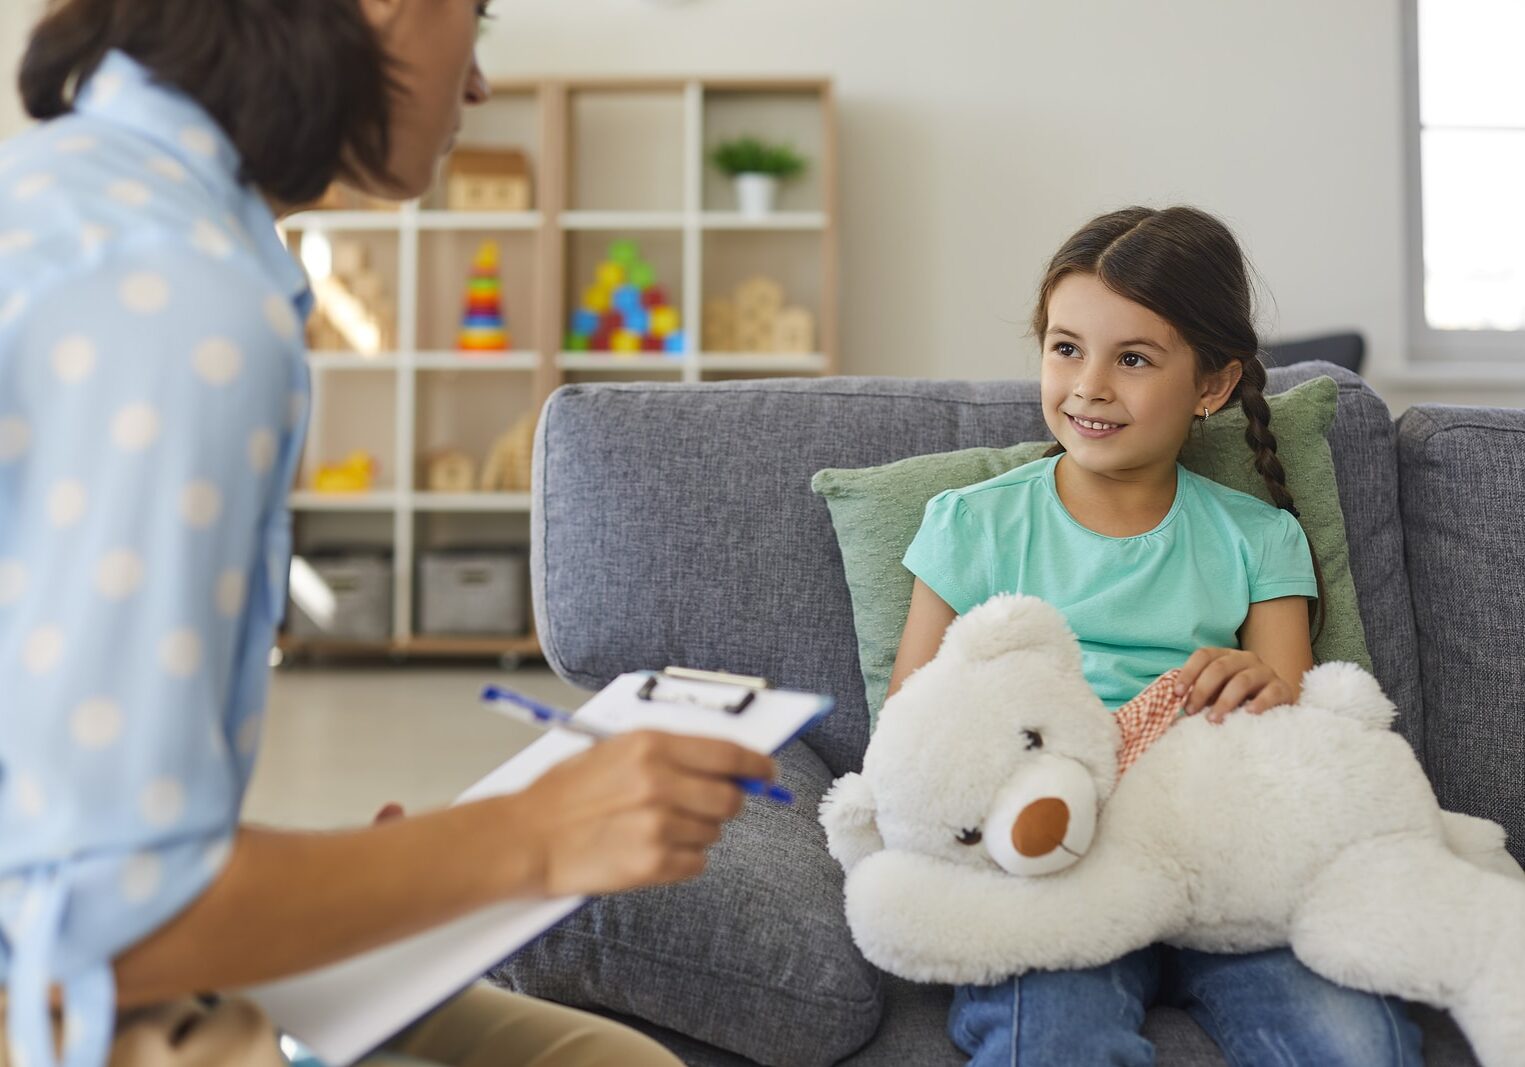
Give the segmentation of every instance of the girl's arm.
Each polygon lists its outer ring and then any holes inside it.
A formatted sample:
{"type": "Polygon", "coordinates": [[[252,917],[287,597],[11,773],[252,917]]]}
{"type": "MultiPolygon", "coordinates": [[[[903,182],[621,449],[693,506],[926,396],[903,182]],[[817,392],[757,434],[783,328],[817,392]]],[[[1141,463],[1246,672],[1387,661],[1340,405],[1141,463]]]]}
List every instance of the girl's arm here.
{"type": "Polygon", "coordinates": [[[1308,625],[1308,598],[1293,595],[1251,604],[1245,622],[1239,632],[1241,649],[1203,648],[1192,655],[1182,669],[1176,691],[1186,696],[1185,705],[1188,714],[1206,709],[1210,720],[1218,722],[1238,707],[1257,714],[1276,706],[1293,703],[1298,699],[1302,677],[1314,664],[1308,625]]]}
{"type": "Polygon", "coordinates": [[[904,680],[934,657],[940,646],[944,633],[957,616],[954,610],[924,583],[918,577],[914,582],[910,608],[887,691],[887,699],[898,691],[904,680]]]}
{"type": "Polygon", "coordinates": [[[608,741],[547,771],[524,791],[344,833],[298,833],[249,828],[239,830],[227,865],[206,891],[171,921],[117,957],[115,968],[121,1007],[146,1005],[203,991],[241,988],[305,971],[418,932],[500,900],[609,892],[686,879],[704,870],[707,848],[719,838],[722,823],[740,811],[743,799],[734,777],[774,778],[772,759],[725,741],[639,732],[608,741]]]}

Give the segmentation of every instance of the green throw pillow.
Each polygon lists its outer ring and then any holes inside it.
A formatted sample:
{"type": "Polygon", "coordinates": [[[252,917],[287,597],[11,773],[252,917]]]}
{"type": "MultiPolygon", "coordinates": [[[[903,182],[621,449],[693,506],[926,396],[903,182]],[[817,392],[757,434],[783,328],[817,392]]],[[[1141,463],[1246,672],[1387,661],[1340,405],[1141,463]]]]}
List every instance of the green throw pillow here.
{"type": "MultiPolygon", "coordinates": [[[[820,470],[812,479],[812,489],[827,501],[840,547],[850,593],[871,727],[883,702],[909,606],[913,577],[900,563],[920,525],[926,503],[939,492],[981,482],[1041,457],[1051,443],[1029,442],[1002,449],[978,448],[913,457],[876,468],[820,470]]],[[[1342,659],[1371,669],[1353,582],[1332,457],[1326,438],[1336,412],[1338,385],[1329,377],[1320,377],[1268,398],[1272,414],[1271,425],[1303,527],[1315,551],[1326,586],[1325,620],[1313,650],[1318,663],[1342,659]]],[[[1270,502],[1244,438],[1245,418],[1238,406],[1220,412],[1193,431],[1180,459],[1186,468],[1220,483],[1270,502]]]]}

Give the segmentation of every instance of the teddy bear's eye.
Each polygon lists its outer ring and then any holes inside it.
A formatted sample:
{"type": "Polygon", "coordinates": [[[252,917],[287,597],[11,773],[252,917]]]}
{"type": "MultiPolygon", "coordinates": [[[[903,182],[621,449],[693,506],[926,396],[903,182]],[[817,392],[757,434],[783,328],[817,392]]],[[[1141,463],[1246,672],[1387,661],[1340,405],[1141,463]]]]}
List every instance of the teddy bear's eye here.
{"type": "Polygon", "coordinates": [[[1041,749],[1043,745],[1043,740],[1041,736],[1038,732],[1031,730],[1021,731],[1026,742],[1026,750],[1033,750],[1041,749]]]}
{"type": "Polygon", "coordinates": [[[979,844],[982,839],[982,833],[980,829],[975,828],[961,830],[958,834],[956,839],[961,845],[971,846],[979,844]]]}

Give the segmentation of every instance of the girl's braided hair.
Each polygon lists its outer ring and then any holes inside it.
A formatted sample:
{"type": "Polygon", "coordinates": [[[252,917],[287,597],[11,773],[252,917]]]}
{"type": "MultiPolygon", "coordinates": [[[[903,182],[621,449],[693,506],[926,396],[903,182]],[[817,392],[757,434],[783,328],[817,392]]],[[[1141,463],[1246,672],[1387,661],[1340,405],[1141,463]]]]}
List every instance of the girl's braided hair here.
{"type": "MultiPolygon", "coordinates": [[[[1032,321],[1033,333],[1041,340],[1047,332],[1049,299],[1058,283],[1072,272],[1097,276],[1109,289],[1145,307],[1171,324],[1196,354],[1199,377],[1207,377],[1238,361],[1243,372],[1229,400],[1238,402],[1246,418],[1245,439],[1272,503],[1298,517],[1270,425],[1272,415],[1264,394],[1268,374],[1261,359],[1247,265],[1238,241],[1222,222],[1202,210],[1181,206],[1159,209],[1134,206],[1099,216],[1082,227],[1056,252],[1043,277],[1032,321]]],[[[1323,623],[1324,582],[1315,552],[1313,561],[1319,596],[1309,609],[1318,633],[1323,623]]],[[[1049,455],[1063,451],[1056,442],[1049,455]]]]}

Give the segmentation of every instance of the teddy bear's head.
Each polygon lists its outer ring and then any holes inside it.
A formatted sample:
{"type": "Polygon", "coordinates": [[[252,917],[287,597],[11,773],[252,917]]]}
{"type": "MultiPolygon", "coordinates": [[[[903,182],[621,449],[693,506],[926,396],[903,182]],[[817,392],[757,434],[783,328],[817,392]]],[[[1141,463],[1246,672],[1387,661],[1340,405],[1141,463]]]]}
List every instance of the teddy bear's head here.
{"type": "Polygon", "coordinates": [[[1060,612],[1038,598],[1000,594],[952,623],[935,658],[912,675],[884,706],[860,773],[841,778],[822,802],[822,818],[831,852],[846,868],[883,847],[935,856],[956,863],[1034,876],[1061,870],[1077,861],[1091,844],[1099,806],[1115,786],[1119,729],[1082,674],[1079,646],[1060,612]]]}

